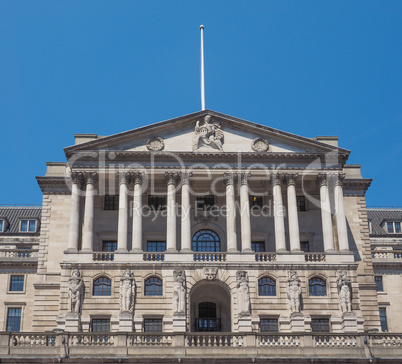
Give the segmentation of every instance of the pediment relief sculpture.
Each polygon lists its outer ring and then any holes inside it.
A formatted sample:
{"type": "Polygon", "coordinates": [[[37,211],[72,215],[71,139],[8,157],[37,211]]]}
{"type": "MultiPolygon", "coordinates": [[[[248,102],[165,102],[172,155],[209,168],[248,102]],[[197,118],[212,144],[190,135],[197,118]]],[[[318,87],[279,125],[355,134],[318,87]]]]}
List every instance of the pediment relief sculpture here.
{"type": "Polygon", "coordinates": [[[262,153],[263,152],[267,152],[269,148],[269,143],[264,139],[259,137],[259,138],[254,139],[252,142],[251,147],[254,152],[262,153]]]}
{"type": "Polygon", "coordinates": [[[146,143],[146,146],[149,151],[162,151],[164,148],[164,142],[162,138],[160,137],[152,137],[148,139],[146,143]]]}
{"type": "Polygon", "coordinates": [[[210,115],[206,115],[202,123],[198,120],[196,123],[195,130],[193,138],[193,151],[197,151],[199,149],[204,147],[213,149],[217,149],[223,152],[224,135],[219,122],[213,119],[210,115]]]}

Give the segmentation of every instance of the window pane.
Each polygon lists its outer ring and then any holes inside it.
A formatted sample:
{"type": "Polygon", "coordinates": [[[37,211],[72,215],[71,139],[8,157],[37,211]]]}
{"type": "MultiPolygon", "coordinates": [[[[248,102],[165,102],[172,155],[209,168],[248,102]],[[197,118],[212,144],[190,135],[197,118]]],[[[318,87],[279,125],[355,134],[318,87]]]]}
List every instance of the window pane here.
{"type": "Polygon", "coordinates": [[[249,201],[250,209],[257,210],[261,209],[263,205],[263,200],[262,196],[249,196],[249,201]]]}
{"type": "Polygon", "coordinates": [[[108,278],[104,277],[102,277],[95,280],[93,286],[93,295],[96,296],[110,296],[111,294],[111,282],[108,278]]]}
{"type": "Polygon", "coordinates": [[[278,320],[276,319],[260,319],[260,331],[263,332],[278,332],[278,320]]]}
{"type": "Polygon", "coordinates": [[[151,277],[145,281],[145,296],[162,296],[163,291],[162,288],[162,282],[159,278],[155,277],[151,277]]]}
{"type": "Polygon", "coordinates": [[[306,207],[306,203],[305,198],[304,196],[298,196],[296,197],[297,203],[297,210],[300,211],[307,211],[306,207]]]}
{"type": "Polygon", "coordinates": [[[204,210],[206,211],[211,209],[215,204],[215,200],[214,195],[207,195],[205,196],[197,196],[196,198],[196,202],[197,210],[204,210]]]}
{"type": "Polygon", "coordinates": [[[387,332],[388,330],[387,321],[386,312],[386,308],[379,308],[379,312],[380,318],[381,328],[382,332],[387,332]]]}
{"type": "Polygon", "coordinates": [[[144,332],[162,332],[162,319],[144,319],[144,332]]]}
{"type": "Polygon", "coordinates": [[[395,229],[395,233],[401,233],[401,223],[399,222],[395,222],[394,225],[395,229]]]}
{"type": "Polygon", "coordinates": [[[29,229],[28,227],[29,232],[35,232],[36,230],[36,221],[34,220],[29,220],[29,229]]]}
{"type": "Polygon", "coordinates": [[[4,220],[0,220],[0,232],[4,231],[3,230],[4,224],[4,220]]]}
{"type": "Polygon", "coordinates": [[[310,241],[301,241],[300,243],[300,247],[303,252],[308,252],[310,251],[309,242],[310,241]]]}
{"type": "Polygon", "coordinates": [[[117,242],[115,241],[103,241],[102,246],[102,251],[106,251],[113,252],[117,249],[117,242]]]}
{"type": "Polygon", "coordinates": [[[375,282],[377,286],[377,292],[383,292],[383,283],[382,276],[375,276],[375,282]]]}
{"type": "Polygon", "coordinates": [[[9,308],[8,310],[7,323],[7,331],[15,332],[19,332],[20,331],[21,317],[21,308],[9,308]]]}
{"type": "Polygon", "coordinates": [[[162,210],[166,209],[166,196],[162,195],[149,195],[148,198],[148,205],[150,209],[155,210],[162,210]]]}
{"type": "Polygon", "coordinates": [[[255,252],[265,252],[265,243],[264,241],[260,241],[258,242],[252,242],[252,250],[255,252]]]}
{"type": "Polygon", "coordinates": [[[218,235],[214,232],[210,230],[202,230],[198,232],[193,236],[192,246],[194,252],[220,252],[220,239],[218,235]]]}
{"type": "Polygon", "coordinates": [[[267,277],[266,277],[259,280],[258,283],[259,296],[276,296],[276,282],[273,280],[267,277]]]}
{"type": "Polygon", "coordinates": [[[23,291],[24,289],[24,276],[11,276],[10,283],[10,291],[23,291]]]}
{"type": "Polygon", "coordinates": [[[110,319],[92,319],[92,332],[110,332],[110,319]]]}
{"type": "Polygon", "coordinates": [[[166,251],[166,242],[162,241],[151,241],[147,242],[147,251],[150,252],[162,252],[166,251]]]}
{"type": "Polygon", "coordinates": [[[392,222],[388,222],[387,225],[387,231],[388,233],[392,233],[394,232],[393,228],[393,224],[392,222]]]}
{"type": "Polygon", "coordinates": [[[309,295],[312,296],[326,296],[326,282],[323,280],[319,278],[313,278],[309,280],[309,295]]]}
{"type": "Polygon", "coordinates": [[[311,326],[312,332],[329,332],[329,319],[312,319],[311,322],[311,326]]]}
{"type": "Polygon", "coordinates": [[[21,223],[21,230],[22,232],[26,232],[28,229],[28,220],[22,220],[21,223]]]}
{"type": "Polygon", "coordinates": [[[107,210],[118,210],[119,206],[119,196],[117,195],[105,195],[104,205],[104,209],[107,210]]]}

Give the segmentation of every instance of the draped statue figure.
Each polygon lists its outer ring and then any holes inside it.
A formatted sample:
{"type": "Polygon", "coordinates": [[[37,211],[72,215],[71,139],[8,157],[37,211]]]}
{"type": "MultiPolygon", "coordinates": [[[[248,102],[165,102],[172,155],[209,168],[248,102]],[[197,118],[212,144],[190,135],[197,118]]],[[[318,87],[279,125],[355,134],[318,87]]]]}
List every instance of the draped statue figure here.
{"type": "Polygon", "coordinates": [[[81,312],[83,297],[84,299],[84,283],[79,270],[77,269],[73,269],[71,274],[71,278],[69,280],[68,303],[68,312],[73,313],[79,313],[81,312]]]}

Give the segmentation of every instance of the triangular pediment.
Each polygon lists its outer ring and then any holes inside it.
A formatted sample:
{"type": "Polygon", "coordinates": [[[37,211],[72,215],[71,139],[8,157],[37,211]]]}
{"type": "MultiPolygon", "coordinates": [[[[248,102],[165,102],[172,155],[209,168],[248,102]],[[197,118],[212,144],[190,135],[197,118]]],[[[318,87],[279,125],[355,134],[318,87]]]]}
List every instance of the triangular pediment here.
{"type": "Polygon", "coordinates": [[[150,152],[154,151],[175,152],[187,152],[258,153],[294,153],[298,154],[311,153],[327,153],[333,151],[337,151],[343,154],[349,154],[349,151],[312,139],[299,136],[209,110],[199,112],[168,120],[109,136],[94,139],[80,144],[65,148],[66,155],[68,156],[80,151],[105,151],[150,152]]]}

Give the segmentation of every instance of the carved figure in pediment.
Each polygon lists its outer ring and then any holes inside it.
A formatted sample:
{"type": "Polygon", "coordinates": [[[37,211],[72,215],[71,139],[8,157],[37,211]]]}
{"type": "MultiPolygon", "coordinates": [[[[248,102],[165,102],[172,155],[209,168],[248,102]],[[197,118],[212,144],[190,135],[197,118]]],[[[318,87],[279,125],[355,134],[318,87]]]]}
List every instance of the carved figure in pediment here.
{"type": "Polygon", "coordinates": [[[206,115],[202,124],[198,121],[196,122],[195,131],[193,139],[193,152],[204,146],[223,151],[223,148],[222,148],[224,136],[220,123],[212,119],[211,115],[206,115]]]}
{"type": "Polygon", "coordinates": [[[289,309],[290,309],[291,313],[295,313],[300,312],[300,306],[301,286],[301,282],[299,278],[297,276],[297,272],[295,271],[290,271],[289,274],[289,278],[287,281],[286,289],[289,309]]]}
{"type": "Polygon", "coordinates": [[[184,316],[185,314],[186,291],[185,286],[185,272],[183,271],[174,271],[173,297],[173,315],[178,316],[184,316]]]}
{"type": "Polygon", "coordinates": [[[246,271],[238,271],[236,276],[237,280],[238,296],[238,311],[239,317],[250,316],[250,298],[248,282],[248,276],[246,271]]]}
{"type": "Polygon", "coordinates": [[[345,271],[341,271],[337,280],[338,293],[339,297],[340,308],[342,312],[343,313],[352,311],[351,302],[351,282],[349,278],[347,276],[347,272],[345,271]]]}
{"type": "Polygon", "coordinates": [[[134,310],[135,286],[136,287],[134,279],[130,270],[126,269],[123,274],[123,276],[120,280],[120,308],[121,312],[128,312],[132,313],[134,310]]]}
{"type": "Polygon", "coordinates": [[[80,273],[78,269],[73,269],[71,276],[69,280],[68,305],[68,311],[71,313],[80,313],[83,299],[84,295],[84,283],[80,273]]]}

